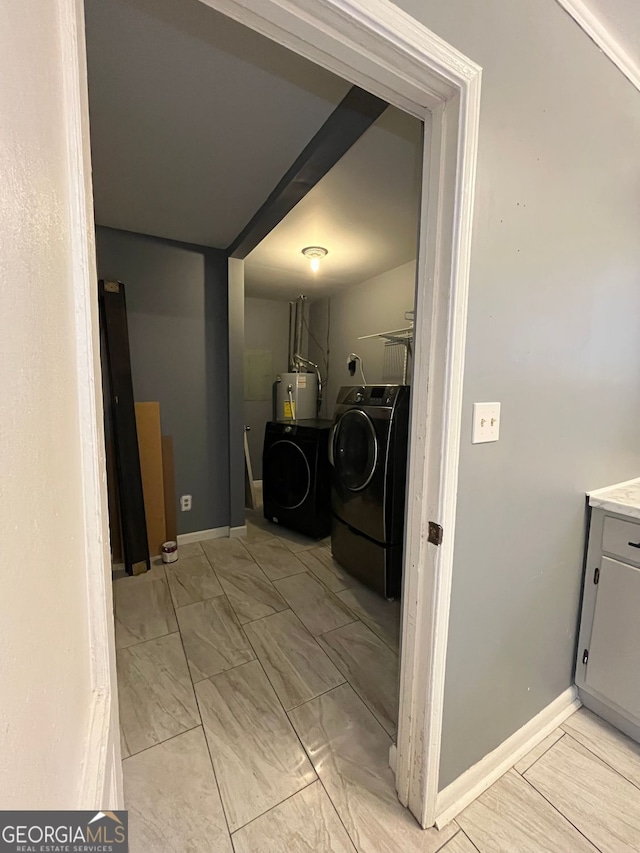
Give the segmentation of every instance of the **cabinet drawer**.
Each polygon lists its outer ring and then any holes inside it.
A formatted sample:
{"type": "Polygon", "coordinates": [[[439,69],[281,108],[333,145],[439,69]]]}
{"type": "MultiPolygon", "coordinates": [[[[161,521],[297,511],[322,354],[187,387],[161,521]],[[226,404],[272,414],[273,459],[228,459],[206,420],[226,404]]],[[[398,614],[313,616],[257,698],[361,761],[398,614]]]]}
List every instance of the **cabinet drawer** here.
{"type": "Polygon", "coordinates": [[[627,562],[640,563],[640,525],[632,522],[606,516],[604,521],[603,540],[602,547],[604,552],[623,559],[627,562]]]}

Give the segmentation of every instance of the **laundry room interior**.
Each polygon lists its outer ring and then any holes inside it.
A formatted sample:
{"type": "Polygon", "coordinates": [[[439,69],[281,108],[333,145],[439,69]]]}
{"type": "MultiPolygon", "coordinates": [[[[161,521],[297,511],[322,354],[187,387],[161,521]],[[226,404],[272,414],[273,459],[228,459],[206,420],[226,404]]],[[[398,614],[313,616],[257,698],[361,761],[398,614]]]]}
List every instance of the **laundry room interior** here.
{"type": "MultiPolygon", "coordinates": [[[[305,718],[325,694],[337,704],[341,738],[355,725],[364,727],[367,754],[381,780],[381,796],[406,833],[420,828],[398,803],[390,764],[397,732],[403,547],[423,140],[422,122],[193,0],[178,10],[175,0],[104,3],[86,0],[88,66],[112,549],[121,735],[126,798],[139,850],[154,844],[153,810],[139,788],[151,783],[153,751],[183,739],[211,764],[231,836],[316,780],[305,718]],[[270,741],[275,737],[284,757],[272,763],[270,741]]],[[[156,789],[158,801],[177,794],[156,789]]]]}
{"type": "MultiPolygon", "coordinates": [[[[247,465],[254,488],[248,490],[249,525],[261,519],[315,539],[331,538],[333,556],[341,567],[384,598],[399,599],[400,579],[375,577],[376,543],[401,545],[402,521],[393,535],[383,530],[382,514],[403,516],[409,405],[402,395],[410,384],[413,335],[421,149],[421,123],[389,106],[333,167],[245,259],[244,374],[244,413],[247,465]],[[337,554],[344,533],[361,534],[337,554]],[[349,482],[346,500],[338,495],[341,473],[349,482]],[[314,448],[311,456],[300,452],[300,439],[314,448]],[[383,409],[384,427],[373,427],[383,409]],[[341,421],[351,408],[358,412],[341,421]],[[384,471],[389,485],[378,480],[384,471]]],[[[381,556],[381,575],[387,571],[381,556]]]]}
{"type": "Polygon", "coordinates": [[[387,565],[391,551],[402,544],[409,408],[408,399],[413,341],[419,171],[421,156],[421,123],[390,107],[245,259],[244,376],[244,415],[246,438],[248,523],[277,533],[277,526],[329,545],[340,576],[346,572],[389,603],[399,619],[401,557],[387,565]],[[395,532],[390,533],[391,516],[398,515],[395,532]]]}

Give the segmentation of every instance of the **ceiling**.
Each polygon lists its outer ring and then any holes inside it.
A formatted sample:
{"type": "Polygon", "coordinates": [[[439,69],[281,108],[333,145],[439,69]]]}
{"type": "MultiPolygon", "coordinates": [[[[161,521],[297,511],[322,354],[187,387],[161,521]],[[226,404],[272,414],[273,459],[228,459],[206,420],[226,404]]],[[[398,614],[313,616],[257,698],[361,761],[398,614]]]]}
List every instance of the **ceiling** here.
{"type": "Polygon", "coordinates": [[[247,257],[245,263],[245,284],[248,295],[293,299],[301,293],[314,298],[362,281],[414,259],[416,255],[421,163],[421,123],[391,106],[333,168],[298,204],[247,257]],[[310,245],[320,245],[329,251],[321,262],[319,272],[314,274],[301,250],[310,245]]]}
{"type": "MultiPolygon", "coordinates": [[[[97,224],[225,249],[240,232],[352,85],[194,0],[85,0],[95,209],[97,224]]],[[[312,297],[359,282],[415,258],[420,180],[420,122],[390,107],[339,162],[246,259],[247,295],[291,299],[303,292],[312,297]],[[330,250],[317,276],[312,276],[300,249],[318,243],[330,250]]]]}
{"type": "Polygon", "coordinates": [[[96,219],[99,224],[198,244],[227,248],[350,88],[350,84],[194,0],[85,0],[90,112],[96,219]]]}

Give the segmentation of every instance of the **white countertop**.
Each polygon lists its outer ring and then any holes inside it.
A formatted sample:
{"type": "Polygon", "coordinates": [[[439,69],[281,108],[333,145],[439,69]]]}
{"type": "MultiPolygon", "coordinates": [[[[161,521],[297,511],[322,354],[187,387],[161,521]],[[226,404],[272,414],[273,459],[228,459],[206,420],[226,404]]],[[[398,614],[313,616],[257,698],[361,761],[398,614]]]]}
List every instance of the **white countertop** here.
{"type": "Polygon", "coordinates": [[[594,508],[600,508],[623,515],[640,519],[640,477],[628,481],[587,493],[589,498],[589,505],[594,508]]]}

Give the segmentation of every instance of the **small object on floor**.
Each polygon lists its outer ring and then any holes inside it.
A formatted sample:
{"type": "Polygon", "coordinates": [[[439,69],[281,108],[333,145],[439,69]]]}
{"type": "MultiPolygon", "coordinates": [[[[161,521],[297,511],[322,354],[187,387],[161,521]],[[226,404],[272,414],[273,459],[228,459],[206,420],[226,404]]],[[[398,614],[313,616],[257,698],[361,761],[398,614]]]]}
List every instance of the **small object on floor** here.
{"type": "Polygon", "coordinates": [[[168,541],[162,544],[162,559],[163,563],[175,563],[178,559],[178,547],[176,541],[168,541]]]}
{"type": "Polygon", "coordinates": [[[254,484],[252,464],[250,456],[250,452],[247,433],[251,430],[251,426],[244,426],[244,445],[245,467],[245,509],[255,509],[257,505],[257,497],[254,484]]]}

